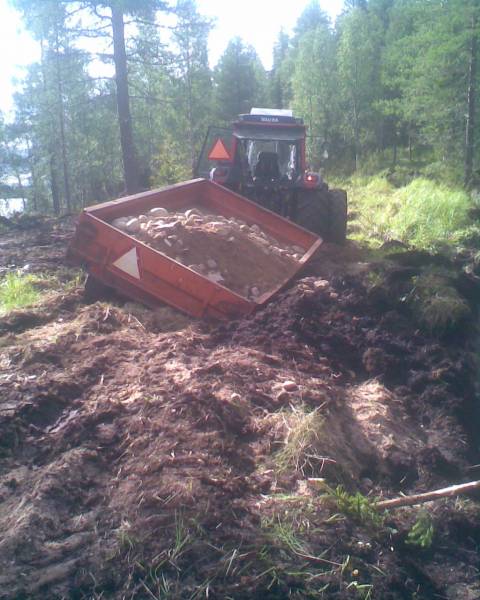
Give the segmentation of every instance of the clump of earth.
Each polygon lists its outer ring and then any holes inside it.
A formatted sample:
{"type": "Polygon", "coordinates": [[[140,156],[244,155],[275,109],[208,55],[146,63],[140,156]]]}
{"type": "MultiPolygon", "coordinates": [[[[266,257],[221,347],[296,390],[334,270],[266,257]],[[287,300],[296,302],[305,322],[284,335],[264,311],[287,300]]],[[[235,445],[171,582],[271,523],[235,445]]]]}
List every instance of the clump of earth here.
{"type": "Polygon", "coordinates": [[[250,225],[238,218],[209,214],[196,208],[188,209],[184,211],[169,211],[162,207],[152,208],[147,214],[117,218],[111,222],[113,226],[129,234],[170,258],[215,282],[253,301],[257,301],[266,293],[270,293],[285,282],[299,267],[299,262],[306,250],[300,246],[285,244],[266,232],[256,224],[250,225]]]}

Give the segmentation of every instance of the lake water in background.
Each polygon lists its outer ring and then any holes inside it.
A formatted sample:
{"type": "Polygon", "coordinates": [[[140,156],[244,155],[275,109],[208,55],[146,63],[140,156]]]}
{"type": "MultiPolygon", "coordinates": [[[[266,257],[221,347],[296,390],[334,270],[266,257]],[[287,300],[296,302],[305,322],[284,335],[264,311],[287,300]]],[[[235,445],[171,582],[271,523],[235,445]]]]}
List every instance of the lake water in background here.
{"type": "Polygon", "coordinates": [[[21,198],[14,198],[10,199],[4,199],[0,200],[0,215],[6,217],[10,216],[16,212],[23,212],[23,202],[21,198]]]}

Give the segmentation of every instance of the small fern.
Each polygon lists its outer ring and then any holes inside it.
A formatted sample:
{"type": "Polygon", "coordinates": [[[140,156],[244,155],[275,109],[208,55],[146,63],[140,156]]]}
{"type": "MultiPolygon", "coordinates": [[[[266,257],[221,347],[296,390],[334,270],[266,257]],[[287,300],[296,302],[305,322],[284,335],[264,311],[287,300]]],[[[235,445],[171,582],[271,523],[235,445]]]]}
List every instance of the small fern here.
{"type": "Polygon", "coordinates": [[[431,548],[434,534],[434,528],[432,519],[427,511],[423,510],[419,514],[416,521],[407,535],[406,543],[410,545],[419,547],[423,549],[431,548]]]}

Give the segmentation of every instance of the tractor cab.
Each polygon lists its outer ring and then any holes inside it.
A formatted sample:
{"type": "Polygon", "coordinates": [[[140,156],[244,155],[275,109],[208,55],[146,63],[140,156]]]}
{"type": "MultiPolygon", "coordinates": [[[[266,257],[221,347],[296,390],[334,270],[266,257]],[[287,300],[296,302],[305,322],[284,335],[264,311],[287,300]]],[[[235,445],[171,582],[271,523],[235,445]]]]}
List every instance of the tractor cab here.
{"type": "Polygon", "coordinates": [[[210,127],[201,152],[196,171],[197,176],[205,178],[230,189],[285,217],[291,219],[327,239],[344,241],[346,225],[346,195],[330,192],[319,174],[308,171],[305,157],[306,129],[302,119],[294,116],[292,110],[280,109],[253,108],[249,114],[240,114],[230,128],[210,127]],[[332,216],[335,213],[335,234],[330,236],[332,216]],[[340,208],[332,207],[340,201],[340,208]]]}
{"type": "Polygon", "coordinates": [[[305,158],[305,127],[302,119],[294,117],[291,110],[275,109],[259,109],[253,108],[250,114],[241,114],[230,129],[210,127],[197,168],[197,175],[207,178],[247,195],[249,190],[257,185],[291,186],[297,183],[306,171],[305,158]]]}

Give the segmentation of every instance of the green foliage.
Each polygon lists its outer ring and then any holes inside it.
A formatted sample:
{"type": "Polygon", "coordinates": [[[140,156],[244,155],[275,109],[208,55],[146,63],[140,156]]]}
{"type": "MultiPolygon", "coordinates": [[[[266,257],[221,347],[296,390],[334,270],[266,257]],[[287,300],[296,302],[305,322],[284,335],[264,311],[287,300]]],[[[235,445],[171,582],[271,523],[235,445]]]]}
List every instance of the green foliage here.
{"type": "Polygon", "coordinates": [[[218,117],[224,122],[229,123],[239,114],[249,112],[252,106],[261,105],[266,98],[267,86],[266,73],[253,47],[244,45],[241,39],[237,37],[230,41],[214,72],[215,90],[215,104],[218,117]]]}
{"type": "Polygon", "coordinates": [[[39,280],[38,276],[26,275],[19,273],[8,273],[0,282],[0,314],[4,314],[12,310],[29,306],[37,302],[40,297],[40,292],[35,285],[39,280]]]}
{"type": "Polygon", "coordinates": [[[328,497],[334,501],[339,511],[349,517],[365,526],[373,527],[376,529],[382,528],[384,521],[384,516],[378,512],[371,500],[358,492],[354,494],[350,494],[340,485],[330,491],[328,497]]]}
{"type": "Polygon", "coordinates": [[[351,210],[355,217],[352,222],[355,231],[352,236],[362,240],[366,240],[378,245],[388,240],[398,240],[418,248],[434,250],[450,245],[458,244],[464,237],[472,223],[469,214],[472,204],[467,192],[422,178],[416,179],[402,188],[394,188],[385,177],[376,177],[372,178],[356,177],[347,186],[351,210]]]}
{"type": "Polygon", "coordinates": [[[427,549],[431,547],[434,535],[434,528],[433,521],[430,515],[425,509],[419,512],[416,521],[409,532],[406,541],[407,544],[419,547],[423,549],[427,549]]]}

